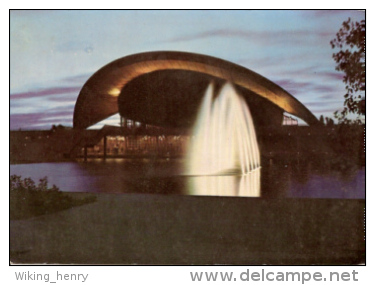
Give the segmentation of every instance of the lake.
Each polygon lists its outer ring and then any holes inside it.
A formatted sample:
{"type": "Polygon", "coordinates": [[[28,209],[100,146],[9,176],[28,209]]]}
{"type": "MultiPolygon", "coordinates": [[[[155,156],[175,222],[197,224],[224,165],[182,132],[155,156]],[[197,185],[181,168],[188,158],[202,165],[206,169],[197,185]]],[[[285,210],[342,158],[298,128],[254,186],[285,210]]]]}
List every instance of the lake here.
{"type": "Polygon", "coordinates": [[[314,161],[293,159],[263,159],[261,168],[245,176],[231,173],[218,176],[184,176],[184,159],[140,159],[108,158],[106,159],[90,159],[86,162],[82,161],[70,162],[21,164],[10,165],[10,175],[14,174],[32,178],[36,182],[46,176],[50,186],[55,185],[65,192],[126,193],[161,194],[220,196],[241,196],[269,198],[327,198],[350,199],[365,199],[365,167],[353,165],[349,162],[330,160],[314,161]]]}

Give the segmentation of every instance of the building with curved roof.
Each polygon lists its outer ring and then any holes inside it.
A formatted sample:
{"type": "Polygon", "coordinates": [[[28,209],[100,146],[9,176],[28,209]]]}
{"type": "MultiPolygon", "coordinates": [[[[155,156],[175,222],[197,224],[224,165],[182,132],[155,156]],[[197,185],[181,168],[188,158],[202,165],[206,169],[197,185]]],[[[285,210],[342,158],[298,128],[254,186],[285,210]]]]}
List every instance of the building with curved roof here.
{"type": "Polygon", "coordinates": [[[115,60],[100,69],[90,77],[81,90],[75,106],[73,122],[74,128],[83,129],[95,124],[119,112],[121,116],[143,123],[166,127],[183,128],[190,128],[193,124],[202,98],[209,83],[214,82],[216,93],[226,81],[232,82],[238,93],[243,96],[251,111],[256,126],[266,126],[281,125],[283,120],[283,113],[287,112],[300,118],[310,125],[316,125],[320,122],[307,108],[289,93],[276,84],[262,76],[248,69],[233,63],[214,57],[192,53],[168,51],[157,51],[131,55],[115,60]]]}

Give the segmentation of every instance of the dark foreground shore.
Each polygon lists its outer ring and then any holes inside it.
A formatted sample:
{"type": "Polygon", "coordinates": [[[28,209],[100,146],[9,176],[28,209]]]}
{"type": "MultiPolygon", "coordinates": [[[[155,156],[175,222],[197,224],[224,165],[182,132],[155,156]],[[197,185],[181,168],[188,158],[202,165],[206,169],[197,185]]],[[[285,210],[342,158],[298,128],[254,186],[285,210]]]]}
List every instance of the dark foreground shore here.
{"type": "MultiPolygon", "coordinates": [[[[94,194],[98,196],[96,202],[56,213],[23,220],[10,221],[10,261],[17,264],[28,263],[67,264],[287,264],[365,264],[364,216],[365,200],[309,199],[272,199],[250,198],[207,197],[168,195],[116,194],[94,194]]],[[[81,197],[87,194],[79,193],[71,193],[81,197]]]]}

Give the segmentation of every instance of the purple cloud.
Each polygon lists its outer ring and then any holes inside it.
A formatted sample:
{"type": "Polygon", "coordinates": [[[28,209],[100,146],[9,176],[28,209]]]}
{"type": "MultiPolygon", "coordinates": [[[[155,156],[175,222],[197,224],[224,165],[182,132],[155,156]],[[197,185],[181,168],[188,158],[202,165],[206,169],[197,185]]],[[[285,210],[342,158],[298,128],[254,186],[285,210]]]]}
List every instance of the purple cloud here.
{"type": "MultiPolygon", "coordinates": [[[[322,99],[327,99],[337,98],[335,97],[329,97],[319,96],[320,94],[325,93],[334,93],[338,90],[334,86],[317,84],[312,82],[297,82],[293,80],[287,79],[282,79],[280,80],[275,80],[274,82],[287,91],[293,95],[293,94],[297,94],[302,95],[308,93],[316,93],[319,98],[322,99]]],[[[326,96],[330,96],[331,95],[323,94],[326,96]]]]}
{"type": "Polygon", "coordinates": [[[307,88],[311,86],[313,84],[306,82],[297,82],[293,80],[287,79],[282,79],[280,80],[275,80],[274,82],[284,89],[287,90],[302,90],[307,88]]]}
{"type": "Polygon", "coordinates": [[[67,93],[76,93],[78,94],[81,89],[81,87],[51,87],[53,88],[49,88],[41,90],[30,92],[28,92],[14,93],[10,95],[10,99],[12,100],[21,99],[25,99],[38,97],[42,97],[67,93]]]}
{"type": "Polygon", "coordinates": [[[325,93],[332,92],[336,91],[336,88],[326,85],[314,85],[312,88],[312,90],[320,93],[325,93]]]}
{"type": "Polygon", "coordinates": [[[334,79],[342,81],[343,79],[344,73],[338,72],[320,72],[319,74],[323,77],[329,78],[330,79],[334,79]]]}
{"type": "Polygon", "coordinates": [[[340,100],[324,100],[326,101],[310,102],[305,104],[312,107],[317,107],[326,106],[330,104],[340,105],[340,100]]]}
{"type": "Polygon", "coordinates": [[[37,128],[41,125],[50,127],[54,124],[67,124],[72,125],[72,112],[68,111],[61,111],[59,112],[37,113],[11,114],[10,115],[10,129],[20,129],[18,128],[27,129],[37,128]]]}
{"type": "Polygon", "coordinates": [[[190,35],[177,37],[165,41],[170,43],[174,42],[189,41],[197,40],[214,37],[241,38],[246,40],[250,40],[254,42],[273,42],[271,43],[279,42],[285,44],[285,43],[298,42],[305,41],[307,37],[312,35],[320,37],[322,36],[325,37],[332,36],[332,34],[327,32],[319,33],[312,31],[304,30],[282,31],[248,31],[229,29],[220,29],[216,30],[212,30],[190,35]]]}
{"type": "Polygon", "coordinates": [[[340,108],[338,107],[333,107],[323,103],[319,106],[310,106],[309,104],[305,104],[308,109],[314,113],[323,113],[327,114],[328,113],[333,115],[334,112],[340,108]]]}
{"type": "Polygon", "coordinates": [[[63,81],[73,83],[78,83],[83,85],[90,77],[93,74],[91,73],[85,73],[87,74],[83,74],[72,76],[67,77],[63,78],[63,81]]]}
{"type": "Polygon", "coordinates": [[[326,94],[321,96],[320,96],[317,98],[324,100],[331,100],[341,98],[339,97],[335,94],[326,94]]]}
{"type": "Polygon", "coordinates": [[[304,15],[308,16],[319,17],[331,17],[334,15],[340,15],[344,16],[350,14],[356,14],[359,16],[364,16],[365,12],[364,11],[356,10],[316,10],[312,11],[305,11],[304,15]]]}
{"type": "Polygon", "coordinates": [[[79,94],[68,94],[70,95],[65,95],[49,97],[48,100],[56,102],[73,102],[75,103],[77,99],[78,95],[79,94]]]}

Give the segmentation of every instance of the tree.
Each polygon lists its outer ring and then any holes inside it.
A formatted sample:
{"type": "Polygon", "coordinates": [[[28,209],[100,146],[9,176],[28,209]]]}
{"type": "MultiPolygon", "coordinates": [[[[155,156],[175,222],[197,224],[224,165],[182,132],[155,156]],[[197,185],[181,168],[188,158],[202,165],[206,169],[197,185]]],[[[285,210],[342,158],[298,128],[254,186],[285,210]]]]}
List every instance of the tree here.
{"type": "Polygon", "coordinates": [[[320,123],[323,125],[329,126],[333,126],[334,124],[334,123],[333,119],[332,119],[328,117],[324,117],[322,114],[319,119],[320,123]]]}
{"type": "Polygon", "coordinates": [[[323,126],[324,124],[324,117],[322,114],[319,119],[320,122],[323,126]]]}
{"type": "Polygon", "coordinates": [[[357,22],[352,22],[350,18],[348,20],[343,22],[342,26],[336,35],[336,37],[330,42],[332,49],[339,48],[338,52],[333,54],[333,58],[337,64],[336,66],[336,70],[344,72],[343,82],[346,84],[346,93],[344,96],[344,109],[340,111],[335,111],[335,116],[339,121],[344,123],[349,121],[348,116],[351,113],[357,115],[357,121],[360,121],[360,116],[365,114],[364,102],[365,98],[365,38],[366,34],[365,27],[365,21],[357,22]]]}

